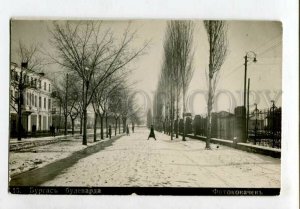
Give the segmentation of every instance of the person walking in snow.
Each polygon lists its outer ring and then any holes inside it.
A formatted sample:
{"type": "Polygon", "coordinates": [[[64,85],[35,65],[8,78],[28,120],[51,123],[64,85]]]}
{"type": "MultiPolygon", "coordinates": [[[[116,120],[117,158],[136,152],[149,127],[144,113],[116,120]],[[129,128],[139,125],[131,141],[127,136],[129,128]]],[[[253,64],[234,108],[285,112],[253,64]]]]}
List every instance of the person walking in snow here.
{"type": "Polygon", "coordinates": [[[132,123],[132,133],[134,133],[134,127],[135,129],[134,124],[134,123],[132,123]]]}
{"type": "Polygon", "coordinates": [[[155,132],[154,134],[154,129],[153,125],[151,125],[150,132],[150,133],[147,140],[149,140],[150,137],[154,138],[156,141],[155,132]]]}

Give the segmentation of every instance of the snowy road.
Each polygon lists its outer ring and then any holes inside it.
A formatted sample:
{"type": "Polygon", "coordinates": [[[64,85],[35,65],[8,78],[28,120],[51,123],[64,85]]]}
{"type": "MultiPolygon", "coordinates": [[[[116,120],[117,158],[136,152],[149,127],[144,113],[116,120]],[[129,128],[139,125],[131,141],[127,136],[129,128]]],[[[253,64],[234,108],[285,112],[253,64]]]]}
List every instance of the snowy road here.
{"type": "Polygon", "coordinates": [[[149,131],[145,128],[140,128],[135,130],[137,131],[129,136],[124,136],[113,142],[112,146],[107,147],[94,154],[79,160],[76,164],[66,169],[52,180],[41,184],[44,186],[137,186],[148,187],[152,186],[173,187],[280,187],[280,160],[270,157],[237,150],[228,147],[212,145],[213,150],[204,150],[205,144],[201,141],[189,139],[183,142],[180,139],[170,140],[169,136],[156,132],[157,141],[151,138],[146,141],[149,131]]]}

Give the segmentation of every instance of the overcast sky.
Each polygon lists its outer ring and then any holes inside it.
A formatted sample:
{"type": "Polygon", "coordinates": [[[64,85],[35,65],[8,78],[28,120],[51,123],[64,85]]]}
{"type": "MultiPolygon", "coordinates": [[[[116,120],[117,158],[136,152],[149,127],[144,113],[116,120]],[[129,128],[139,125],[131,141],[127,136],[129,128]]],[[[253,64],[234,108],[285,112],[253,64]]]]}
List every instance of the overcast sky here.
{"type": "MultiPolygon", "coordinates": [[[[243,63],[246,52],[253,51],[257,54],[257,58],[258,62],[249,64],[248,69],[248,76],[251,80],[250,84],[250,88],[252,92],[250,96],[250,106],[253,107],[254,102],[258,103],[258,108],[262,109],[268,108],[270,104],[270,100],[275,99],[277,106],[281,106],[281,97],[273,92],[281,92],[282,38],[282,30],[280,22],[254,21],[228,21],[228,39],[229,45],[227,57],[221,69],[220,79],[218,85],[216,93],[224,92],[216,98],[214,111],[219,111],[223,110],[233,112],[234,107],[242,104],[243,100],[244,66],[243,63]]],[[[152,99],[156,88],[161,68],[163,53],[163,42],[167,21],[151,20],[138,21],[132,21],[132,30],[138,29],[137,38],[133,47],[141,46],[146,40],[151,40],[147,53],[129,66],[134,70],[131,76],[132,80],[138,81],[134,88],[146,93],[152,99]]],[[[194,36],[194,74],[190,84],[188,93],[189,97],[188,109],[195,114],[205,114],[207,111],[206,101],[202,92],[207,91],[206,72],[208,68],[208,44],[206,32],[203,26],[203,21],[194,21],[195,25],[194,36]]],[[[54,51],[48,43],[51,36],[49,32],[52,27],[52,21],[44,21],[14,20],[11,24],[11,45],[12,52],[11,61],[17,62],[16,56],[14,52],[19,39],[28,44],[35,42],[42,45],[43,50],[54,51]]],[[[111,27],[116,36],[121,36],[129,21],[108,21],[104,23],[106,27],[111,27]]],[[[59,66],[55,65],[45,66],[44,72],[58,75],[61,70],[59,66]]],[[[147,104],[149,108],[152,104],[147,104]]]]}

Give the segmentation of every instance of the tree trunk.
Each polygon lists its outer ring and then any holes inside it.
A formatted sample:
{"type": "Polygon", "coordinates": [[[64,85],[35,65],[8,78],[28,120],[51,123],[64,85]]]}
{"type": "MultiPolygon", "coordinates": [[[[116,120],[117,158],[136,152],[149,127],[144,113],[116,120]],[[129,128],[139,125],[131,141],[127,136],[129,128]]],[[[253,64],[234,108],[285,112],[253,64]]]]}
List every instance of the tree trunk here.
{"type": "Polygon", "coordinates": [[[21,101],[21,93],[19,93],[18,109],[18,141],[21,141],[23,129],[22,131],[23,128],[22,127],[22,114],[21,103],[20,99],[21,101]]]}
{"type": "Polygon", "coordinates": [[[127,132],[126,131],[126,118],[124,117],[122,118],[123,124],[123,133],[127,132]]]}
{"type": "Polygon", "coordinates": [[[71,118],[72,128],[72,135],[74,135],[74,123],[75,119],[71,118]]]}
{"type": "Polygon", "coordinates": [[[80,134],[82,134],[83,121],[83,117],[81,113],[80,118],[80,134]]]}
{"type": "Polygon", "coordinates": [[[67,117],[68,117],[65,113],[64,118],[64,135],[67,135],[67,117]]]}
{"type": "MultiPolygon", "coordinates": [[[[61,124],[62,110],[61,111],[62,107],[61,106],[61,102],[60,104],[59,117],[59,122],[58,129],[60,132],[61,124]]],[[[41,127],[38,128],[41,130],[41,127]]]]}
{"type": "Polygon", "coordinates": [[[119,134],[121,134],[121,121],[119,116],[118,120],[119,126],[119,134]]]}
{"type": "Polygon", "coordinates": [[[177,107],[176,112],[176,138],[178,138],[179,134],[179,97],[178,86],[177,89],[177,93],[176,98],[177,96],[176,103],[176,109],[177,107]]]}
{"type": "Polygon", "coordinates": [[[97,140],[97,127],[98,115],[99,114],[95,113],[94,124],[94,142],[98,141],[97,140]]]}
{"type": "Polygon", "coordinates": [[[185,89],[183,86],[183,134],[182,141],[186,141],[185,137],[186,133],[186,130],[185,125],[186,127],[185,118],[186,107],[185,104],[185,95],[186,97],[185,93],[185,89]]]}
{"type": "Polygon", "coordinates": [[[82,144],[85,145],[87,145],[87,111],[86,106],[83,111],[83,140],[82,144]]]}
{"type": "Polygon", "coordinates": [[[105,113],[105,117],[106,131],[106,138],[108,138],[108,118],[107,113],[105,113]]]}
{"type": "Polygon", "coordinates": [[[101,131],[101,140],[105,139],[104,138],[104,128],[103,119],[103,115],[100,115],[100,119],[101,131]]]}
{"type": "Polygon", "coordinates": [[[171,84],[171,119],[170,123],[171,121],[170,128],[171,128],[170,132],[171,136],[171,140],[173,140],[173,121],[174,117],[173,119],[174,115],[174,106],[173,102],[174,104],[173,99],[173,90],[172,85],[174,84],[171,84]]]}
{"type": "Polygon", "coordinates": [[[83,128],[82,126],[83,132],[83,139],[82,143],[83,145],[87,145],[87,103],[86,105],[87,101],[87,95],[88,91],[84,91],[86,90],[84,89],[88,87],[85,87],[85,81],[83,78],[83,87],[82,91],[83,101],[82,110],[83,108],[83,128]]]}
{"type": "Polygon", "coordinates": [[[207,130],[206,145],[205,149],[211,149],[210,145],[211,131],[211,119],[212,103],[212,87],[211,85],[212,75],[209,75],[209,89],[208,102],[207,111],[208,109],[207,122],[207,130]]]}
{"type": "Polygon", "coordinates": [[[115,118],[115,137],[117,134],[117,118],[115,118]]]}

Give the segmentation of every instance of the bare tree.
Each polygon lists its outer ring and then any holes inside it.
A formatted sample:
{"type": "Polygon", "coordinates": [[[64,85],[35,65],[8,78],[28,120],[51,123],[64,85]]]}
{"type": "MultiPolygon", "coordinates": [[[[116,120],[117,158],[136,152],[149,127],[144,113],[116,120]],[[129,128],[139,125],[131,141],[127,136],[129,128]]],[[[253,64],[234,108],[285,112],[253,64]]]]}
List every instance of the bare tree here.
{"type": "MultiPolygon", "coordinates": [[[[158,109],[163,109],[164,105],[165,119],[169,117],[171,141],[173,138],[173,125],[175,126],[176,138],[178,137],[179,129],[179,117],[180,107],[179,107],[181,92],[183,97],[182,100],[183,107],[182,108],[184,114],[186,111],[185,101],[186,99],[186,92],[192,76],[193,74],[192,62],[193,56],[192,50],[193,32],[193,23],[190,21],[170,21],[167,26],[167,28],[164,43],[164,62],[162,67],[162,71],[159,84],[155,96],[155,101],[160,101],[154,108],[154,118],[158,120],[162,120],[160,117],[161,113],[157,112],[158,109]],[[170,96],[166,96],[163,92],[167,89],[170,96]],[[176,112],[176,120],[174,125],[174,120],[175,110],[176,112]],[[165,102],[163,98],[167,98],[169,102],[165,102]],[[163,102],[165,104],[159,104],[163,102]],[[176,102],[176,108],[174,107],[176,102]]],[[[183,136],[183,140],[185,140],[185,125],[184,123],[183,136]]],[[[183,113],[183,122],[185,117],[183,113]]]]}
{"type": "Polygon", "coordinates": [[[78,115],[79,113],[79,105],[80,95],[78,90],[78,86],[73,82],[72,81],[77,79],[77,76],[74,74],[70,74],[66,73],[68,74],[63,75],[61,80],[57,83],[53,85],[54,93],[55,97],[59,102],[63,110],[64,122],[64,135],[67,135],[67,127],[68,117],[70,116],[72,124],[72,132],[74,135],[74,130],[73,124],[74,126],[74,121],[78,115]]]}
{"type": "Polygon", "coordinates": [[[18,141],[20,141],[22,137],[24,130],[22,123],[22,116],[24,100],[24,95],[25,91],[29,88],[36,89],[37,83],[41,81],[37,80],[36,78],[29,83],[29,74],[39,72],[41,68],[42,64],[42,60],[39,56],[38,52],[38,48],[36,44],[26,45],[19,41],[18,47],[16,50],[17,57],[16,58],[16,62],[20,64],[20,70],[17,70],[18,64],[13,64],[11,70],[11,86],[14,88],[16,93],[10,95],[10,107],[16,111],[18,118],[17,123],[18,137],[18,141]]]}
{"type": "MultiPolygon", "coordinates": [[[[191,79],[193,74],[192,62],[193,60],[192,44],[193,38],[193,23],[190,21],[172,21],[170,24],[170,38],[173,46],[172,49],[174,55],[175,53],[176,62],[176,66],[178,69],[176,73],[178,77],[180,85],[179,86],[182,90],[183,99],[182,97],[183,110],[183,136],[182,140],[186,141],[185,140],[185,124],[186,102],[186,92],[191,79]]],[[[179,112],[178,104],[180,99],[178,98],[177,99],[177,111],[179,112]]],[[[181,94],[177,93],[178,97],[181,94]]],[[[177,88],[177,92],[178,90],[180,88],[177,88]]],[[[178,118],[177,121],[178,123],[178,118]]]]}
{"type": "Polygon", "coordinates": [[[83,144],[87,145],[87,108],[91,102],[97,89],[104,81],[117,72],[122,70],[124,66],[131,62],[141,55],[148,43],[137,49],[131,49],[131,44],[135,39],[135,32],[130,32],[130,26],[126,28],[120,41],[116,41],[111,29],[103,30],[101,22],[86,21],[84,22],[70,22],[68,21],[64,24],[54,23],[54,27],[51,32],[52,36],[51,44],[55,47],[57,56],[49,55],[52,60],[68,70],[77,73],[81,79],[83,84],[82,89],[83,131],[83,144]]]}
{"type": "Polygon", "coordinates": [[[209,66],[208,79],[209,77],[208,97],[207,112],[208,110],[207,121],[207,128],[206,149],[211,149],[210,145],[211,131],[211,116],[212,106],[214,101],[213,100],[215,93],[216,86],[218,79],[218,74],[221,68],[221,67],[225,60],[227,53],[227,48],[228,44],[227,37],[227,24],[223,21],[204,21],[204,25],[208,36],[209,48],[209,66]]]}
{"type": "MultiPolygon", "coordinates": [[[[108,109],[109,113],[115,120],[115,135],[117,135],[117,131],[118,121],[120,121],[122,112],[121,111],[120,107],[122,103],[122,86],[113,90],[109,96],[108,100],[109,102],[108,109]]],[[[120,123],[119,126],[120,128],[120,123]]]]}
{"type": "Polygon", "coordinates": [[[100,85],[94,95],[94,97],[92,101],[92,105],[95,113],[94,132],[94,141],[96,141],[96,133],[98,118],[100,118],[100,135],[101,139],[104,139],[104,119],[107,114],[108,108],[108,101],[109,95],[120,87],[124,81],[124,77],[122,75],[125,75],[125,73],[120,76],[118,78],[117,76],[113,76],[107,79],[103,82],[101,86],[100,85]]]}
{"type": "MultiPolygon", "coordinates": [[[[176,87],[179,88],[179,84],[180,82],[179,78],[179,74],[177,62],[177,58],[174,49],[174,42],[172,42],[172,29],[171,24],[168,24],[167,31],[165,36],[164,45],[164,61],[162,69],[162,79],[165,80],[166,88],[167,88],[169,93],[170,93],[169,104],[168,103],[169,109],[169,121],[171,140],[173,140],[174,124],[175,109],[175,105],[176,97],[175,98],[176,87]]],[[[179,92],[181,91],[176,91],[179,92]]]]}

